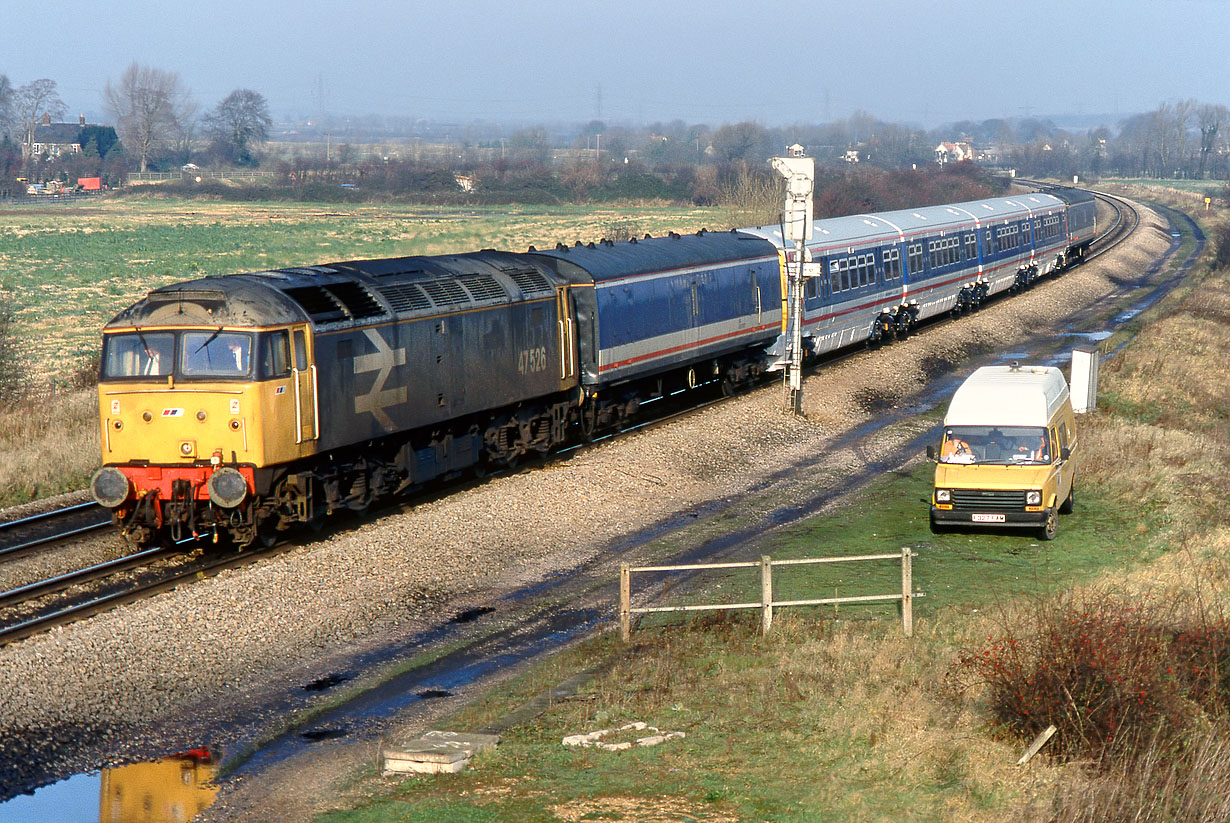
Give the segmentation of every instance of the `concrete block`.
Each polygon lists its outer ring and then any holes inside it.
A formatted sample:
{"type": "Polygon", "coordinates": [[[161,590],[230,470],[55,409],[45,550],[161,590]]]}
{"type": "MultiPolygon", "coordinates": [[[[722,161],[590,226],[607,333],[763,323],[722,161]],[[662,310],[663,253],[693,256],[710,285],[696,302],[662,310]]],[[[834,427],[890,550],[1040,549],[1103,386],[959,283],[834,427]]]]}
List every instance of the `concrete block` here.
{"type": "Polygon", "coordinates": [[[412,773],[455,773],[465,768],[474,754],[493,747],[499,743],[500,737],[496,735],[438,731],[429,731],[421,737],[402,744],[388,744],[382,751],[382,767],[385,774],[412,773]]]}

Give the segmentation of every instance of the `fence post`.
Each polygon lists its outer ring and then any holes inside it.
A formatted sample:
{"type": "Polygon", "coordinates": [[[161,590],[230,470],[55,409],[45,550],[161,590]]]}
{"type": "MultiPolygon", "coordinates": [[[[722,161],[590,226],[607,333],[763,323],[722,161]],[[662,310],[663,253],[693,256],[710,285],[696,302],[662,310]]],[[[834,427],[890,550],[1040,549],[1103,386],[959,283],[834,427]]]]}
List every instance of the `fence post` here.
{"type": "Polygon", "coordinates": [[[910,547],[903,547],[902,552],[902,611],[903,629],[905,636],[912,637],[913,626],[912,611],[912,552],[910,547]]]}
{"type": "Polygon", "coordinates": [[[771,628],[773,615],[772,596],[772,569],[770,557],[766,555],[761,557],[761,594],[762,612],[761,635],[767,635],[771,628]]]}
{"type": "Polygon", "coordinates": [[[630,566],[624,562],[621,566],[620,577],[620,611],[621,637],[624,642],[630,642],[631,626],[630,601],[630,566]]]}

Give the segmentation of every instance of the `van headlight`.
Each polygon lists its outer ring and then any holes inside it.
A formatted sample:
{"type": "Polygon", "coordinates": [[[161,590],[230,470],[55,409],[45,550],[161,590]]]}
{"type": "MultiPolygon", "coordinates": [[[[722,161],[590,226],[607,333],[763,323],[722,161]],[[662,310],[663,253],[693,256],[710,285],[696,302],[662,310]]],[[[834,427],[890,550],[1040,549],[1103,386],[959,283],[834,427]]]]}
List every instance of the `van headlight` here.
{"type": "Polygon", "coordinates": [[[1042,495],[1042,491],[1027,491],[1025,497],[1026,505],[1034,506],[1041,505],[1042,495]]]}
{"type": "Polygon", "coordinates": [[[936,489],[935,494],[935,499],[937,503],[947,504],[951,502],[952,492],[948,489],[936,489]]]}

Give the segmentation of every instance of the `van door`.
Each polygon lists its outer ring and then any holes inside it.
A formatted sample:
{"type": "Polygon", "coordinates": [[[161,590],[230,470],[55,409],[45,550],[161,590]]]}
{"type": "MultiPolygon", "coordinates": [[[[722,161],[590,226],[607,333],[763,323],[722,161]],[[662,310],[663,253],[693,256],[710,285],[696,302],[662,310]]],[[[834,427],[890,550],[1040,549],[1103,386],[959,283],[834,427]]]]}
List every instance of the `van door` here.
{"type": "Polygon", "coordinates": [[[319,438],[319,404],[317,372],[312,356],[310,336],[306,325],[292,328],[293,368],[295,411],[297,423],[296,441],[301,447],[301,455],[312,454],[314,449],[304,444],[311,444],[319,438]]]}

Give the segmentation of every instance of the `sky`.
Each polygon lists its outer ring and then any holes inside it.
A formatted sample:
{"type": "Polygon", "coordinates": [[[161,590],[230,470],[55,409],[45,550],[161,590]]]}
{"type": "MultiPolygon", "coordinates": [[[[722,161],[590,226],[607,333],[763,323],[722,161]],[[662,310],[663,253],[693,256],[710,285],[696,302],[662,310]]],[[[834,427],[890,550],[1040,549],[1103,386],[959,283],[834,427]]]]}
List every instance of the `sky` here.
{"type": "Polygon", "coordinates": [[[973,3],[908,0],[785,2],[781,0],[527,0],[351,0],[317,5],[285,0],[212,0],[195,4],[174,0],[52,0],[51,4],[0,0],[0,71],[16,86],[44,77],[55,80],[72,119],[84,112],[91,122],[105,122],[100,90],[134,61],[177,74],[205,111],[237,87],[263,93],[276,121],[330,115],[391,115],[449,122],[580,123],[595,119],[634,126],[674,120],[715,125],[752,119],[766,126],[828,122],[862,110],[887,121],[930,127],[960,120],[1078,115],[1104,121],[1181,99],[1230,105],[1230,61],[1226,57],[1230,12],[1229,0],[983,0],[973,3]]]}

